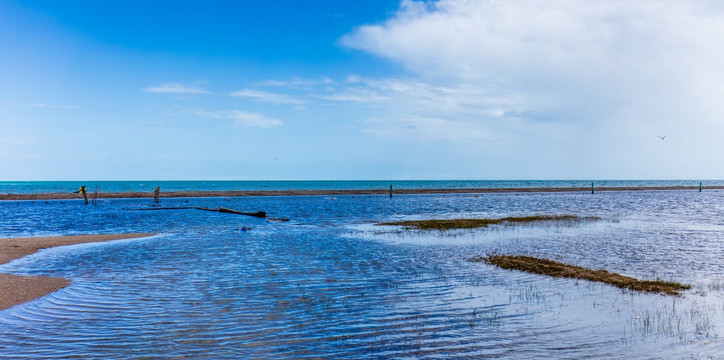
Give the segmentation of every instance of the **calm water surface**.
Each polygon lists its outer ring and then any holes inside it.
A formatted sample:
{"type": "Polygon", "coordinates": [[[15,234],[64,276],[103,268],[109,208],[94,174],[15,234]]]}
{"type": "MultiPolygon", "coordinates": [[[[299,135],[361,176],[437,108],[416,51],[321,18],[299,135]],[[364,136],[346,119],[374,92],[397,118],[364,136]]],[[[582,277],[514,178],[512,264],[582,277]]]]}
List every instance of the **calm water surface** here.
{"type": "Polygon", "coordinates": [[[248,211],[265,210],[272,216],[292,218],[288,223],[268,223],[261,219],[195,210],[133,211],[151,205],[148,199],[105,200],[94,206],[75,201],[0,202],[0,237],[11,237],[93,233],[156,232],[154,237],[48,249],[1,266],[2,273],[60,276],[72,279],[72,285],[47,297],[0,312],[0,358],[35,359],[69,357],[106,359],[113,358],[484,358],[723,358],[724,346],[724,192],[654,191],[581,194],[412,195],[408,196],[267,197],[196,199],[162,199],[163,206],[221,206],[248,211]],[[606,285],[513,272],[466,260],[473,256],[495,253],[522,254],[545,257],[593,268],[602,268],[640,278],[676,280],[694,285],[682,298],[626,292],[606,285]],[[442,233],[411,231],[373,225],[378,221],[431,218],[520,216],[532,214],[575,214],[601,217],[602,221],[572,225],[545,225],[442,233]],[[252,226],[253,231],[240,231],[241,226],[252,226]]]}

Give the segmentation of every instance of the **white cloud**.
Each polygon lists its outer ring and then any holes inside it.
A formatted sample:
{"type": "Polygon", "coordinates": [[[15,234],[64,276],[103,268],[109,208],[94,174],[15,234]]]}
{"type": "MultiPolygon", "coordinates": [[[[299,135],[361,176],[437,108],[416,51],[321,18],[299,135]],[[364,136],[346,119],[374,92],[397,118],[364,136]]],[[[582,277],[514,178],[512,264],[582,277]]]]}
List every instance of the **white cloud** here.
{"type": "Polygon", "coordinates": [[[318,98],[335,102],[344,102],[364,104],[368,104],[372,106],[378,106],[382,104],[387,104],[390,102],[391,98],[371,89],[363,88],[355,88],[351,89],[346,89],[340,92],[336,92],[331,94],[324,94],[318,95],[318,98]]]}
{"type": "Polygon", "coordinates": [[[164,84],[143,89],[144,92],[163,93],[188,94],[208,94],[209,92],[203,89],[193,86],[185,85],[178,83],[166,83],[164,84]]]}
{"type": "Polygon", "coordinates": [[[340,40],[341,44],[389,59],[405,68],[407,76],[395,79],[372,79],[351,75],[328,100],[344,101],[366,111],[365,131],[383,137],[425,139],[430,146],[452,139],[469,139],[461,153],[498,154],[495,161],[505,173],[512,163],[536,176],[563,177],[592,177],[688,178],[709,174],[718,154],[724,152],[724,143],[716,136],[724,131],[724,3],[711,1],[651,0],[484,0],[444,0],[423,2],[404,0],[399,10],[383,23],[361,26],[340,40]],[[663,143],[654,136],[673,133],[663,143]]]}
{"type": "Polygon", "coordinates": [[[233,119],[237,125],[247,127],[260,127],[265,128],[278,126],[282,125],[282,121],[272,118],[268,117],[258,113],[234,110],[229,112],[228,118],[233,119]]]}
{"type": "Polygon", "coordinates": [[[277,94],[263,91],[247,89],[232,92],[228,95],[236,97],[245,97],[250,98],[261,101],[274,103],[279,104],[287,104],[300,105],[305,103],[305,102],[296,98],[287,95],[281,94],[277,94]]]}
{"type": "Polygon", "coordinates": [[[253,127],[266,128],[279,126],[283,124],[280,120],[257,113],[253,112],[246,112],[237,110],[225,111],[210,111],[203,110],[199,111],[193,111],[193,113],[200,116],[209,118],[228,119],[234,120],[234,125],[245,127],[253,127]]]}
{"type": "MultiPolygon", "coordinates": [[[[591,121],[609,119],[649,118],[649,123],[678,123],[685,116],[704,122],[717,122],[716,117],[724,111],[724,67],[724,3],[700,1],[656,0],[629,1],[617,0],[535,0],[503,1],[443,0],[426,3],[406,0],[394,17],[381,24],[363,26],[342,39],[342,43],[398,62],[431,84],[465,84],[482,89],[491,97],[522,99],[520,114],[546,114],[546,118],[591,121]]],[[[351,77],[351,84],[359,80],[351,77]]]]}

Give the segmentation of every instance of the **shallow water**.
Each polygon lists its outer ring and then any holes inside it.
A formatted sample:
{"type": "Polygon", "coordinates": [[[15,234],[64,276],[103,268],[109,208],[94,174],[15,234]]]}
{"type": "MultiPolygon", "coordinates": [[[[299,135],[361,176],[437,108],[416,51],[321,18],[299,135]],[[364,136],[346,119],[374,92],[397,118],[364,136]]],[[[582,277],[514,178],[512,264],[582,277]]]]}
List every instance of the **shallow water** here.
{"type": "Polygon", "coordinates": [[[61,276],[72,279],[72,286],[35,301],[0,312],[0,358],[230,358],[473,358],[490,357],[525,358],[724,358],[724,217],[724,191],[648,191],[587,194],[515,194],[455,195],[269,197],[198,199],[162,199],[163,206],[221,206],[247,211],[266,210],[270,216],[293,218],[288,223],[268,223],[261,219],[194,210],[132,211],[150,205],[147,199],[105,200],[94,206],[75,201],[0,202],[0,237],[129,232],[157,232],[155,237],[48,249],[1,266],[0,271],[17,274],[61,276]],[[546,257],[587,267],[601,268],[644,279],[660,278],[693,284],[694,288],[681,297],[626,292],[606,285],[513,272],[466,260],[472,256],[494,253],[521,254],[546,257]],[[602,221],[579,224],[503,227],[446,233],[411,231],[373,225],[377,221],[430,218],[519,216],[532,214],[573,214],[602,217],[602,221]],[[251,226],[253,231],[238,231],[243,226],[251,226]]]}

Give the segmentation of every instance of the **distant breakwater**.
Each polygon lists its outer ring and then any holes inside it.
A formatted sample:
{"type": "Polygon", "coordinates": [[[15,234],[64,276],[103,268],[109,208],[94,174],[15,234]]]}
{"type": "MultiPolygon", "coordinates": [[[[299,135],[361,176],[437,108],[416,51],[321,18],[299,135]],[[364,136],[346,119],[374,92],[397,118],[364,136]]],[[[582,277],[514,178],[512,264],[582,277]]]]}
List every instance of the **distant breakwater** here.
{"type": "MultiPolygon", "coordinates": [[[[455,188],[401,189],[352,189],[330,190],[325,189],[315,190],[262,190],[240,191],[160,191],[160,198],[207,197],[239,197],[262,196],[321,196],[354,195],[387,195],[392,192],[397,195],[422,194],[475,194],[553,192],[591,192],[591,187],[532,187],[528,188],[455,188]]],[[[639,187],[596,187],[594,191],[651,191],[676,190],[683,191],[688,190],[693,191],[702,190],[723,190],[724,186],[659,186],[643,186],[639,187]]],[[[77,193],[50,192],[48,193],[20,193],[0,194],[0,200],[52,200],[81,199],[77,193]]],[[[154,192],[100,192],[97,197],[101,199],[122,198],[154,198],[154,192]]]]}

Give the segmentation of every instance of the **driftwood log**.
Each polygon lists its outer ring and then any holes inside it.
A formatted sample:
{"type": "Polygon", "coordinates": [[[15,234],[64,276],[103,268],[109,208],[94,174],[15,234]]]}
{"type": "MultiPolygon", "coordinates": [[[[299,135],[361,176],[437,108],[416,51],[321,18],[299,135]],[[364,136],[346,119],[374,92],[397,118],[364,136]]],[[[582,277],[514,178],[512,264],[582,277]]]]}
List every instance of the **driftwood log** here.
{"type": "Polygon", "coordinates": [[[207,211],[212,211],[217,212],[234,214],[243,215],[261,218],[265,218],[266,216],[266,212],[262,211],[254,212],[255,213],[245,212],[239,211],[227,208],[221,207],[220,207],[216,209],[212,208],[198,207],[194,207],[194,209],[202,210],[207,211]]]}
{"type": "Polygon", "coordinates": [[[150,208],[133,209],[138,211],[155,210],[173,210],[192,209],[208,211],[234,214],[250,216],[260,218],[266,218],[266,212],[262,211],[254,212],[244,212],[222,207],[217,208],[195,207],[148,207],[150,208]]]}
{"type": "Polygon", "coordinates": [[[254,212],[256,213],[243,212],[227,208],[221,207],[219,207],[218,211],[222,213],[230,213],[235,214],[244,215],[261,218],[265,218],[266,216],[266,212],[262,211],[254,212]]]}

